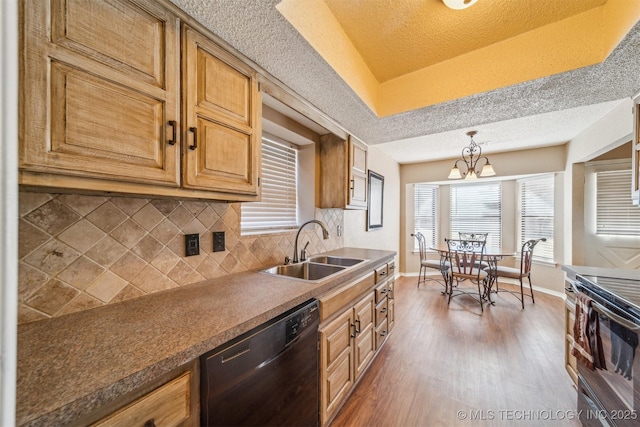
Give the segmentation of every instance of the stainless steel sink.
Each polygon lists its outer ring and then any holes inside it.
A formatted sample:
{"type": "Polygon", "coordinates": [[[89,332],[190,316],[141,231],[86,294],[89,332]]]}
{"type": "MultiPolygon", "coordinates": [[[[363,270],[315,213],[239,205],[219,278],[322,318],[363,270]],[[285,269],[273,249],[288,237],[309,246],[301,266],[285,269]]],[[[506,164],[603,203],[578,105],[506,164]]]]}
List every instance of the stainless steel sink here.
{"type": "Polygon", "coordinates": [[[345,266],[347,267],[355,265],[364,261],[363,259],[349,258],[345,257],[329,256],[316,256],[309,259],[308,261],[314,263],[328,264],[331,265],[345,266]]]}
{"type": "Polygon", "coordinates": [[[331,275],[345,270],[345,267],[337,266],[333,265],[305,262],[301,263],[276,266],[261,271],[271,274],[307,280],[319,280],[331,275]]]}

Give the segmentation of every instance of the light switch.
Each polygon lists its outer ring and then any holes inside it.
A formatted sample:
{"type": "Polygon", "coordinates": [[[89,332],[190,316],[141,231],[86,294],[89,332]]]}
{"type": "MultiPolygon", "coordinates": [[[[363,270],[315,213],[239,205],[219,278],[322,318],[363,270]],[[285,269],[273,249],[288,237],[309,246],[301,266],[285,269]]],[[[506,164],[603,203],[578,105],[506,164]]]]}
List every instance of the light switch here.
{"type": "Polygon", "coordinates": [[[186,234],[185,237],[185,255],[186,257],[190,256],[199,255],[200,251],[199,250],[199,234],[186,234]]]}
{"type": "Polygon", "coordinates": [[[213,252],[216,252],[225,251],[225,233],[226,232],[223,231],[219,232],[213,232],[213,252]]]}

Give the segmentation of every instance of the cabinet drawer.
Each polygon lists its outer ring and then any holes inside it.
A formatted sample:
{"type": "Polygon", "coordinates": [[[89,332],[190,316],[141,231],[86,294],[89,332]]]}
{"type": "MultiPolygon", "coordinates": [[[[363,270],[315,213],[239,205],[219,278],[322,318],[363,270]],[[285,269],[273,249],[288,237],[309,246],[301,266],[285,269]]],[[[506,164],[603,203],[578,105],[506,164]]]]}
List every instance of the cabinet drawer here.
{"type": "Polygon", "coordinates": [[[156,426],[176,426],[189,417],[190,413],[190,372],[186,372],[179,377],[169,382],[111,415],[97,422],[94,426],[143,426],[151,419],[156,426]]]}
{"type": "Polygon", "coordinates": [[[376,350],[380,348],[386,338],[388,334],[388,325],[387,318],[385,317],[380,325],[376,327],[376,350]]]}
{"type": "Polygon", "coordinates": [[[388,276],[393,279],[395,276],[395,263],[396,262],[392,261],[388,263],[388,276]]]}
{"type": "Polygon", "coordinates": [[[376,287],[376,303],[380,302],[388,296],[389,292],[389,281],[384,281],[384,282],[376,287]]]}
{"type": "Polygon", "coordinates": [[[388,276],[388,269],[387,264],[384,264],[376,269],[375,272],[375,283],[378,284],[385,280],[388,276]]]}
{"type": "Polygon", "coordinates": [[[347,284],[339,287],[328,294],[324,295],[319,298],[320,312],[320,318],[321,322],[327,319],[373,287],[374,283],[374,273],[371,272],[365,276],[347,284]]]}
{"type": "Polygon", "coordinates": [[[375,313],[376,322],[375,320],[376,327],[380,325],[386,318],[387,320],[388,306],[388,301],[386,298],[376,305],[376,315],[375,313]]]}

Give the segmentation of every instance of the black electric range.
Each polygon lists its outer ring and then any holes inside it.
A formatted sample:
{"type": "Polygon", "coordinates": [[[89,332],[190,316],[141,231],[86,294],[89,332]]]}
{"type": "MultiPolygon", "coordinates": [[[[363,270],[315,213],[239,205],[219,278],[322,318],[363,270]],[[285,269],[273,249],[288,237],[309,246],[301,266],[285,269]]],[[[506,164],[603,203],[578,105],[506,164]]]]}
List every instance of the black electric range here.
{"type": "Polygon", "coordinates": [[[638,324],[640,324],[640,273],[638,273],[638,279],[612,277],[597,275],[577,274],[576,278],[582,287],[586,288],[611,304],[610,305],[625,313],[632,316],[636,319],[638,324]]]}

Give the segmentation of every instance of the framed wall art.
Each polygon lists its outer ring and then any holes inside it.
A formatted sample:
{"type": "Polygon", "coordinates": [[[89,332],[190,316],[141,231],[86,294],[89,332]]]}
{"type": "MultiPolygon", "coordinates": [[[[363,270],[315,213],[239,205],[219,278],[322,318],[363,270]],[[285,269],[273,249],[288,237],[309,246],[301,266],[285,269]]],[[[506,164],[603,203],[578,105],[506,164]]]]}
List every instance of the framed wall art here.
{"type": "Polygon", "coordinates": [[[370,170],[368,172],[368,199],[367,222],[367,230],[382,228],[383,224],[383,198],[384,176],[370,170]]]}

